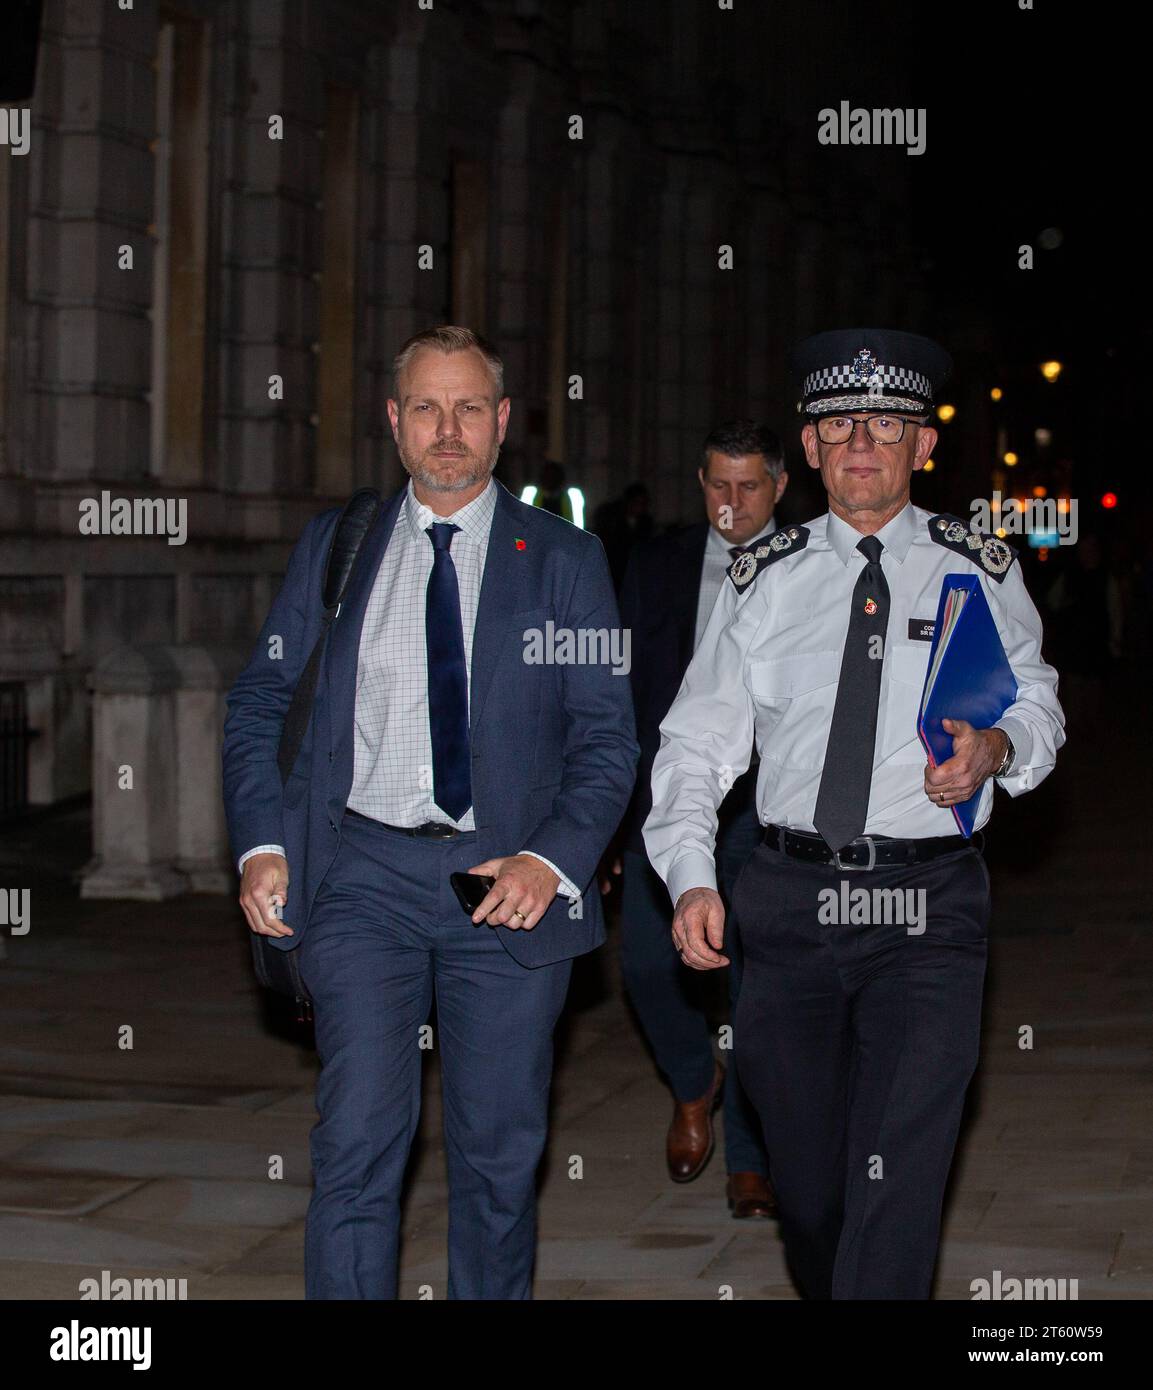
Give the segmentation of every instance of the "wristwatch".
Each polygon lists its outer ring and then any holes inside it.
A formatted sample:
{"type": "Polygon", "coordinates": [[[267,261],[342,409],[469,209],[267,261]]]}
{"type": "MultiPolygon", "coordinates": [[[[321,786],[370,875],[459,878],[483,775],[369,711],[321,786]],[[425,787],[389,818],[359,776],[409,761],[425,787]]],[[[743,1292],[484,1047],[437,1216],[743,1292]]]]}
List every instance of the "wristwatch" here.
{"type": "Polygon", "coordinates": [[[1015,757],[1015,750],[1012,740],[1004,728],[1000,729],[1006,740],[1007,748],[1006,753],[1001,763],[992,775],[996,778],[1002,778],[1010,773],[1015,757]]]}

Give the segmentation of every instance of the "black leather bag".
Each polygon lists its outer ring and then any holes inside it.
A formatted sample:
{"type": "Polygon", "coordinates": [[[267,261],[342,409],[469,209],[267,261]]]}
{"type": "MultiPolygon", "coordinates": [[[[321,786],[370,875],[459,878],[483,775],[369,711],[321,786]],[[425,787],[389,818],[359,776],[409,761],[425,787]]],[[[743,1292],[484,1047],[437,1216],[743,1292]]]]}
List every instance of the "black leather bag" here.
{"type": "MultiPolygon", "coordinates": [[[[321,631],[297,684],[283,726],[277,761],[283,787],[294,768],[311,714],[324,645],[347,588],[365,537],[375,522],[381,506],[381,495],[374,489],[359,489],[348,501],[337,524],[326,563],[322,594],[324,611],[321,631]]],[[[298,1021],[307,1022],[311,1016],[311,998],[300,972],[297,951],[299,941],[287,950],[273,946],[269,937],[249,931],[256,977],[261,985],[296,1001],[298,1021]]]]}

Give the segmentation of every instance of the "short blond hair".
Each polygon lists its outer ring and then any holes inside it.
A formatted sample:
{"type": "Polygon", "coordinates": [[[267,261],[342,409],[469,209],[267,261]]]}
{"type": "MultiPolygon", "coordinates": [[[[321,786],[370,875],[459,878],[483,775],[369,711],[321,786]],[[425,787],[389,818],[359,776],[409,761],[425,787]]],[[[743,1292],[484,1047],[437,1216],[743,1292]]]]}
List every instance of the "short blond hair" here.
{"type": "Polygon", "coordinates": [[[475,349],[482,354],[492,378],[497,400],[503,397],[503,362],[493,344],[484,337],[465,327],[450,325],[439,325],[416,334],[409,338],[400,349],[393,361],[393,397],[399,401],[399,382],[401,374],[419,350],[428,347],[435,348],[445,354],[475,349]]]}

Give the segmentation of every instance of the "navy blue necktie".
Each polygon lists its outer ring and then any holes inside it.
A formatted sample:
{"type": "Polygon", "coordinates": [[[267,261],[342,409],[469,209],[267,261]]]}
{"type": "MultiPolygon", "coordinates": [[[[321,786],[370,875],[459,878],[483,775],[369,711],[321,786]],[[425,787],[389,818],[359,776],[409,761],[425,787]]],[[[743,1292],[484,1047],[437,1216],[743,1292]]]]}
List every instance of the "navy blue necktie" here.
{"type": "Polygon", "coordinates": [[[467,677],[457,575],[449,550],[453,533],[461,529],[453,523],[433,523],[427,530],[434,548],[434,561],[426,592],[426,640],[428,675],[428,702],[433,764],[434,802],[455,820],[459,820],[472,805],[467,677]]]}

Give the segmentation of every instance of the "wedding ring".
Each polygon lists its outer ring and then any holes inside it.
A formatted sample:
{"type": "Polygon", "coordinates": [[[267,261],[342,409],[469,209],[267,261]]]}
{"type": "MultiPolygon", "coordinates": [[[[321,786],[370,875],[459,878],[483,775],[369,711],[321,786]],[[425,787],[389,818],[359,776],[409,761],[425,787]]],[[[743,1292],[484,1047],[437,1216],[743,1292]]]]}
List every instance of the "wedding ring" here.
{"type": "Polygon", "coordinates": [[[519,917],[523,920],[527,920],[524,913],[519,910],[514,910],[512,917],[519,917]]]}

